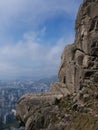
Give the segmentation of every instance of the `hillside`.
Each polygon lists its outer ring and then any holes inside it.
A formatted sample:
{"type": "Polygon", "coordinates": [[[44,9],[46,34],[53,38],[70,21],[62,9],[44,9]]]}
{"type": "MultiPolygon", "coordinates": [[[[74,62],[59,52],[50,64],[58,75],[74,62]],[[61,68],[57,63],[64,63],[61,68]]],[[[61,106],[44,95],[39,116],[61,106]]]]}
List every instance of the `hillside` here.
{"type": "Polygon", "coordinates": [[[49,92],[40,94],[27,94],[21,97],[17,104],[17,113],[16,115],[20,125],[25,125],[26,130],[98,130],[98,0],[84,0],[79,9],[76,20],[75,27],[76,34],[75,39],[73,44],[69,45],[66,46],[62,54],[60,68],[58,74],[58,80],[56,83],[52,83],[49,92]]]}

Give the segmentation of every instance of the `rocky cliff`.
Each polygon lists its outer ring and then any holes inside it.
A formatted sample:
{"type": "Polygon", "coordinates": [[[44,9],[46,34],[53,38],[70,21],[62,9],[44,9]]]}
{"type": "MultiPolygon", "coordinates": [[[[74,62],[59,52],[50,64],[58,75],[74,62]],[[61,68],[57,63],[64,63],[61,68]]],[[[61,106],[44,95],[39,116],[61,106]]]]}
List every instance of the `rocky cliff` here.
{"type": "Polygon", "coordinates": [[[20,125],[25,125],[26,129],[27,130],[78,130],[82,129],[87,130],[98,130],[98,0],[84,0],[82,4],[80,6],[77,17],[75,26],[76,34],[74,43],[71,45],[66,46],[63,52],[61,59],[61,64],[58,75],[58,82],[51,85],[50,91],[48,93],[40,94],[27,94],[21,97],[17,104],[17,113],[16,115],[20,125]]]}

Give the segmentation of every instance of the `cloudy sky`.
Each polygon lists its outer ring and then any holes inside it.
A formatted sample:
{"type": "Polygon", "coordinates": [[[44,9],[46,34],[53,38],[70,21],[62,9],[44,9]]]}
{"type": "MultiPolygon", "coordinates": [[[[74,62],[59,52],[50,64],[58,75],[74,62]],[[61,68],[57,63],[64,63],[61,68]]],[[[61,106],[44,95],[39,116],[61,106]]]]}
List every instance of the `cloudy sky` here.
{"type": "Polygon", "coordinates": [[[77,11],[82,0],[0,0],[0,79],[12,79],[27,78],[31,78],[33,79],[46,77],[57,74],[60,63],[60,59],[64,46],[68,44],[73,42],[74,38],[74,22],[76,17],[77,11]]]}

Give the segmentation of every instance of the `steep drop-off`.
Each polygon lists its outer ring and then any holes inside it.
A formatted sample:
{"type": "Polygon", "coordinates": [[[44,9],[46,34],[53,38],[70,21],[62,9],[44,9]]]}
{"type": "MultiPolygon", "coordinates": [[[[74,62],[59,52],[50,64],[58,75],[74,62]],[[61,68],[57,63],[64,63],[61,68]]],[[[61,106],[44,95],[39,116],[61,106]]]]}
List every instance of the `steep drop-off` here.
{"type": "Polygon", "coordinates": [[[17,104],[17,113],[16,115],[20,125],[25,125],[26,130],[83,130],[98,130],[98,0],[84,0],[82,4],[80,6],[75,25],[76,34],[74,43],[71,45],[66,46],[62,55],[61,60],[61,64],[58,75],[58,82],[53,84],[51,84],[50,90],[48,93],[40,94],[27,94],[21,97],[17,104]]]}

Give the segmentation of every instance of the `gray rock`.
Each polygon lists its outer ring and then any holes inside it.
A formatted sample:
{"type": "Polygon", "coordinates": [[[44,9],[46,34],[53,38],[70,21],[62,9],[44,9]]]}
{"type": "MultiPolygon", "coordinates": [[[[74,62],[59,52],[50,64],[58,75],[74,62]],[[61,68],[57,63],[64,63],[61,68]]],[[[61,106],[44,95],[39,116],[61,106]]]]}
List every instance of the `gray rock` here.
{"type": "Polygon", "coordinates": [[[94,98],[97,99],[98,99],[98,92],[94,92],[94,98]]]}
{"type": "Polygon", "coordinates": [[[90,99],[88,98],[90,97],[89,94],[84,94],[83,97],[84,102],[90,99]]]}

